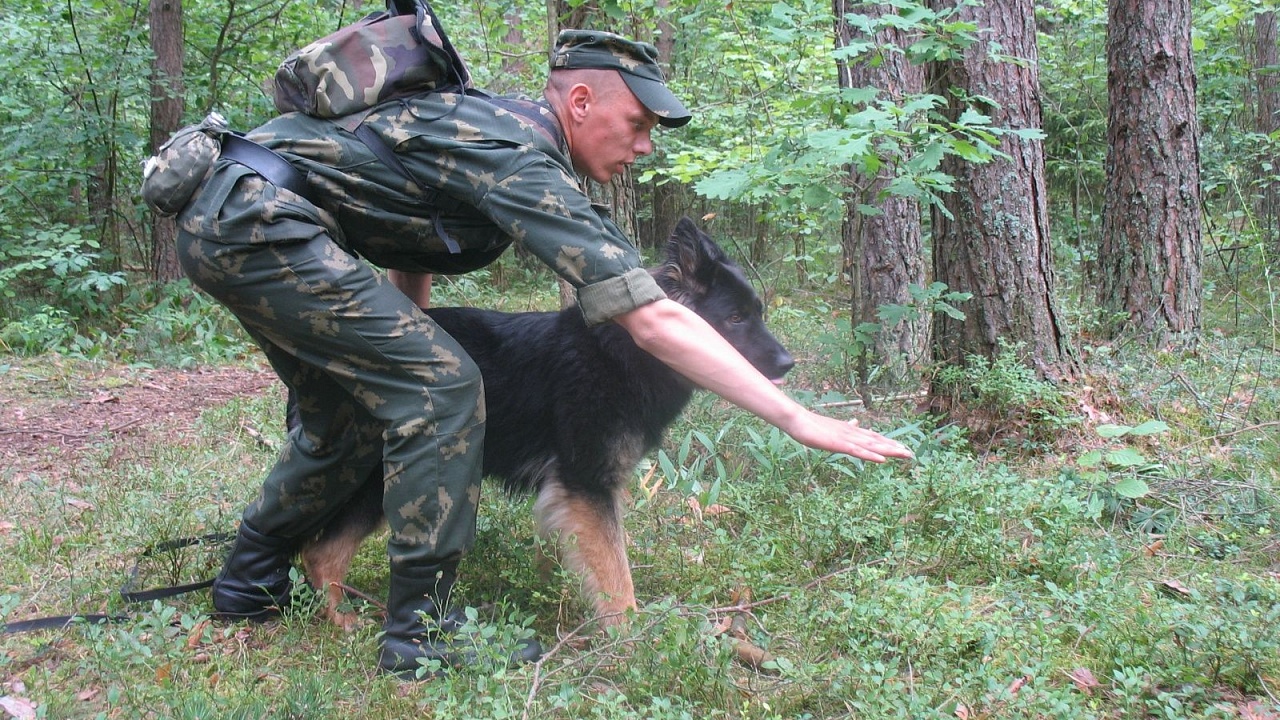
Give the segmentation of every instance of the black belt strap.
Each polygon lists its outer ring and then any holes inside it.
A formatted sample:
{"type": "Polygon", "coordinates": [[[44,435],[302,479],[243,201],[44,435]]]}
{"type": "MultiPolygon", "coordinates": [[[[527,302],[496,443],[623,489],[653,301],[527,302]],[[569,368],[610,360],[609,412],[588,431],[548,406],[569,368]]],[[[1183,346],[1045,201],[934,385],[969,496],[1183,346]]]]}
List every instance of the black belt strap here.
{"type": "Polygon", "coordinates": [[[277,187],[285,188],[315,203],[309,192],[305,177],[292,165],[277,153],[236,133],[227,133],[223,139],[221,155],[249,168],[277,187]]]}

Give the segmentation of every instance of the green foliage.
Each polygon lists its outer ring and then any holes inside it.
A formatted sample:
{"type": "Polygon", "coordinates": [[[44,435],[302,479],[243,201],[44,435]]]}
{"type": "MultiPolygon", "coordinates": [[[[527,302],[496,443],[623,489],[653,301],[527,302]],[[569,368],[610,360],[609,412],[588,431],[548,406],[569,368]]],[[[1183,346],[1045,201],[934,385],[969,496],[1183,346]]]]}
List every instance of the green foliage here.
{"type": "Polygon", "coordinates": [[[950,178],[939,171],[942,158],[952,154],[979,163],[994,157],[1003,129],[991,127],[989,119],[971,106],[953,121],[943,116],[944,99],[931,93],[890,99],[878,88],[837,88],[832,72],[837,62],[875,62],[883,53],[903,53],[914,62],[950,57],[975,41],[973,27],[953,20],[956,8],[936,11],[914,3],[898,1],[895,12],[878,19],[854,14],[848,20],[868,37],[889,26],[923,38],[904,49],[861,41],[832,53],[814,52],[829,43],[831,20],[825,7],[774,5],[756,16],[763,35],[781,46],[773,59],[791,71],[783,78],[761,66],[771,58],[744,50],[724,58],[720,72],[743,66],[750,81],[784,83],[789,90],[753,117],[739,117],[722,126],[732,134],[717,137],[707,133],[696,151],[672,153],[670,177],[694,182],[698,192],[706,197],[772,207],[773,211],[803,210],[828,219],[840,218],[846,203],[853,203],[869,213],[872,199],[849,172],[871,179],[888,169],[893,179],[883,192],[941,206],[939,195],[951,189],[950,178]]]}
{"type": "Polygon", "coordinates": [[[110,303],[104,301],[127,283],[123,272],[102,272],[98,267],[101,256],[100,245],[96,240],[83,237],[81,228],[55,224],[44,229],[33,230],[0,248],[0,298],[9,302],[34,295],[44,295],[65,311],[76,314],[99,315],[110,309],[110,303]]]}
{"type": "MultiPolygon", "coordinates": [[[[1105,450],[1097,449],[1086,452],[1077,459],[1077,464],[1085,471],[1080,474],[1087,481],[1100,483],[1115,477],[1116,472],[1123,475],[1109,488],[1115,495],[1130,500],[1141,498],[1149,493],[1150,489],[1143,476],[1159,473],[1163,468],[1160,464],[1152,462],[1136,449],[1129,447],[1122,447],[1105,450]]],[[[1162,421],[1152,420],[1133,427],[1110,424],[1099,425],[1094,430],[1100,438],[1109,439],[1121,438],[1127,435],[1144,436],[1168,431],[1169,426],[1162,421]]]]}
{"type": "Polygon", "coordinates": [[[951,413],[963,425],[975,431],[984,444],[999,438],[1015,438],[1032,445],[1051,438],[1057,432],[1077,421],[1067,413],[1068,404],[1062,388],[1049,381],[1039,378],[1024,357],[1021,344],[1012,345],[1002,342],[994,360],[971,354],[964,365],[945,365],[937,370],[934,377],[935,391],[949,399],[951,413]]]}

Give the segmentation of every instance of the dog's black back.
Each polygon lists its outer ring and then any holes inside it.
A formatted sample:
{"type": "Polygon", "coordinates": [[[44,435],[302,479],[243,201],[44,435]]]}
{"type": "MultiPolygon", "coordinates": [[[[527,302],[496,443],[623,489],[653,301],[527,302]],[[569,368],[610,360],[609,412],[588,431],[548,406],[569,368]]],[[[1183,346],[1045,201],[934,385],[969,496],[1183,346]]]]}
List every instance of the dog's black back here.
{"type": "MultiPolygon", "coordinates": [[[[484,382],[487,414],[483,466],[483,475],[502,479],[507,490],[514,493],[536,492],[550,474],[575,495],[609,502],[641,457],[659,444],[665,431],[687,403],[695,386],[636,345],[623,328],[611,322],[588,328],[577,307],[555,312],[508,313],[472,308],[442,307],[428,309],[428,314],[465,349],[479,367],[484,382]]],[[[650,271],[671,300],[679,301],[702,317],[765,376],[778,382],[794,365],[792,357],[764,325],[763,304],[741,269],[690,220],[682,218],[669,240],[664,263],[650,271]]],[[[325,533],[353,524],[375,524],[381,517],[381,467],[372,471],[363,491],[325,533]]]]}
{"type": "MultiPolygon", "coordinates": [[[[625,330],[613,323],[588,328],[576,307],[557,312],[506,313],[464,308],[433,308],[428,314],[465,348],[478,365],[484,380],[487,413],[483,473],[502,479],[511,492],[535,492],[550,470],[572,494],[610,497],[644,454],[658,445],[665,430],[689,401],[694,385],[635,345],[625,330]]],[[[761,302],[741,270],[689,220],[681,220],[668,244],[667,262],[652,272],[668,296],[691,308],[711,324],[765,375],[778,380],[794,365],[790,355],[764,327],[761,302]]]]}

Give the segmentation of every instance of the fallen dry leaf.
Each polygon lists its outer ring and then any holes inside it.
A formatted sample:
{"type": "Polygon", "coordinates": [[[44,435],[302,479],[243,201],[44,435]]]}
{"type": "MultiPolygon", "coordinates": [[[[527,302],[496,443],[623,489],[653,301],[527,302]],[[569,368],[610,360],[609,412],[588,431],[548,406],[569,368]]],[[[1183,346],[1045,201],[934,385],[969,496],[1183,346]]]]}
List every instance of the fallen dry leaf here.
{"type": "Polygon", "coordinates": [[[1191,600],[1192,592],[1177,580],[1171,579],[1162,581],[1157,586],[1159,591],[1171,597],[1182,600],[1191,600]]]}
{"type": "Polygon", "coordinates": [[[703,509],[698,499],[691,496],[687,498],[686,503],[690,511],[700,523],[703,519],[703,509]]]}
{"type": "Polygon", "coordinates": [[[718,621],[716,625],[712,629],[712,635],[717,636],[725,634],[730,629],[733,618],[730,616],[725,616],[718,621]]]}
{"type": "Polygon", "coordinates": [[[1092,694],[1092,689],[1101,685],[1089,669],[1081,667],[1073,670],[1067,674],[1077,688],[1087,694],[1092,694]]]}
{"type": "Polygon", "coordinates": [[[652,500],[662,485],[661,479],[655,482],[654,481],[658,467],[658,465],[654,463],[639,484],[641,490],[645,495],[648,500],[652,500]]]}
{"type": "Polygon", "coordinates": [[[7,696],[0,696],[0,709],[16,720],[34,720],[36,717],[36,706],[30,699],[23,698],[6,695],[7,696]]]}
{"type": "Polygon", "coordinates": [[[82,702],[89,702],[101,694],[102,689],[97,687],[90,688],[87,688],[82,690],[76,694],[76,699],[82,702]]]}
{"type": "Polygon", "coordinates": [[[202,644],[204,632],[211,622],[210,619],[205,619],[193,626],[187,637],[186,644],[187,649],[192,650],[202,644]]]}
{"type": "Polygon", "coordinates": [[[1242,720],[1277,720],[1280,716],[1260,703],[1252,701],[1246,704],[1238,704],[1237,709],[1242,720]]]}
{"type": "Polygon", "coordinates": [[[68,497],[65,501],[66,504],[72,507],[82,510],[91,510],[95,508],[93,504],[78,498],[72,497],[68,497]]]}

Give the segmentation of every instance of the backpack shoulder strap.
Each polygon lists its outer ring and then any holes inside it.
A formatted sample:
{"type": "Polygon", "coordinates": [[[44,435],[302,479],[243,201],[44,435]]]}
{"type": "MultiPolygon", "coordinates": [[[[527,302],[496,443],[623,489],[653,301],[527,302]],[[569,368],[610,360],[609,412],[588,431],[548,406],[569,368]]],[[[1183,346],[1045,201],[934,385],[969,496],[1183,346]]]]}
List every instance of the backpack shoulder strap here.
{"type": "Polygon", "coordinates": [[[478,97],[519,117],[530,122],[552,145],[560,146],[562,134],[558,125],[553,119],[543,114],[541,105],[534,101],[492,95],[480,90],[472,89],[467,91],[468,95],[478,97]]]}
{"type": "Polygon", "coordinates": [[[429,20],[432,28],[440,40],[439,45],[445,52],[449,60],[449,65],[459,89],[471,87],[472,81],[469,70],[449,38],[439,18],[430,4],[429,0],[389,0],[389,7],[397,9],[404,14],[413,14],[417,17],[419,29],[425,27],[424,21],[429,20]]]}
{"type": "Polygon", "coordinates": [[[432,208],[432,219],[436,233],[446,246],[451,254],[461,253],[461,246],[444,230],[438,201],[440,196],[439,191],[422,185],[407,169],[391,147],[371,128],[362,122],[352,132],[385,165],[412,182],[423,194],[422,203],[432,208]]]}

